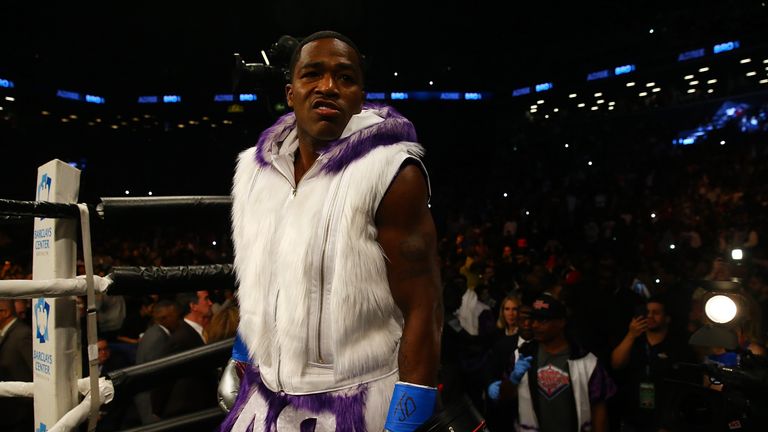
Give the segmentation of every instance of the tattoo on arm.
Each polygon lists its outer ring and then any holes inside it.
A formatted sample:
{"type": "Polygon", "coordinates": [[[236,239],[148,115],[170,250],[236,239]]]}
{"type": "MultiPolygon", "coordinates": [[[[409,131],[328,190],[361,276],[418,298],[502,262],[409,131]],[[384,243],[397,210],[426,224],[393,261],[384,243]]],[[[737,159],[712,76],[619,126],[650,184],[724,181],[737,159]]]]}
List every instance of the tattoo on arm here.
{"type": "Polygon", "coordinates": [[[427,235],[419,233],[409,236],[400,242],[399,249],[399,254],[403,262],[402,268],[399,275],[400,279],[406,279],[419,277],[430,273],[430,268],[428,262],[430,256],[430,252],[428,248],[429,240],[427,235]]]}

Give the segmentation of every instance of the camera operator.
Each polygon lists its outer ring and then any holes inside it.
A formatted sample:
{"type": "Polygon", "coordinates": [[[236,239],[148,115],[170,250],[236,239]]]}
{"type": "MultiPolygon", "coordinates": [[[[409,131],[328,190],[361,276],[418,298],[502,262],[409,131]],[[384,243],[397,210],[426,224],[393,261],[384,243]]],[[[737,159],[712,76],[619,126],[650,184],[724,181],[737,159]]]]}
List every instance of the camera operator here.
{"type": "Polygon", "coordinates": [[[619,387],[619,399],[623,404],[621,417],[622,431],[657,431],[671,428],[673,414],[669,408],[674,388],[668,381],[673,375],[673,367],[676,362],[693,360],[694,356],[684,339],[670,335],[670,325],[671,319],[664,301],[659,297],[652,297],[646,302],[644,313],[639,313],[631,319],[625,337],[613,350],[611,356],[611,365],[615,371],[624,371],[619,387]]]}

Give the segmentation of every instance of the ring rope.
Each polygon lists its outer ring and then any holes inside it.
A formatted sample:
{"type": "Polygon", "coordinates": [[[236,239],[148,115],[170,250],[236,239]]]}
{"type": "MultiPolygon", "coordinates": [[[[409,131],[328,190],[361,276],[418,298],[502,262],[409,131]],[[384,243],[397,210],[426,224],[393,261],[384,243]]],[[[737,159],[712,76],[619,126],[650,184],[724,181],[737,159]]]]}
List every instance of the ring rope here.
{"type": "MultiPolygon", "coordinates": [[[[87,206],[83,204],[78,204],[81,225],[83,254],[86,273],[87,311],[87,335],[90,384],[90,394],[97,393],[99,386],[98,354],[97,337],[97,315],[96,298],[94,286],[93,261],[92,253],[89,210],[87,206]]],[[[99,414],[100,398],[95,401],[90,403],[90,411],[88,429],[90,431],[96,431],[99,414]]]]}

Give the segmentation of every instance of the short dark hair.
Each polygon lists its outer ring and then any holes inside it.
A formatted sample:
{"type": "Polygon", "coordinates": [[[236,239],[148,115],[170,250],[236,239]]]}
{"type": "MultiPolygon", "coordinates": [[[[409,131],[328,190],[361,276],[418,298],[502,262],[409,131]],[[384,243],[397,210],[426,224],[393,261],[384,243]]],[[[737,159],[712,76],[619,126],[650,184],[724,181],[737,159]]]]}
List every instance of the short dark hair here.
{"type": "Polygon", "coordinates": [[[199,299],[196,291],[193,292],[186,292],[178,293],[176,297],[176,302],[180,308],[179,312],[182,317],[187,315],[191,310],[190,303],[198,304],[199,299]]]}
{"type": "Polygon", "coordinates": [[[316,32],[302,39],[296,47],[293,52],[290,59],[288,71],[289,75],[288,78],[289,82],[293,76],[295,67],[303,47],[311,42],[322,39],[336,39],[345,43],[355,51],[358,57],[361,73],[364,73],[364,57],[354,42],[346,36],[340,33],[333,31],[324,30],[316,32]]]}
{"type": "Polygon", "coordinates": [[[654,303],[661,304],[664,310],[664,315],[669,315],[669,309],[667,300],[663,297],[658,295],[653,295],[655,296],[652,296],[646,301],[646,305],[650,303],[654,303]]]}

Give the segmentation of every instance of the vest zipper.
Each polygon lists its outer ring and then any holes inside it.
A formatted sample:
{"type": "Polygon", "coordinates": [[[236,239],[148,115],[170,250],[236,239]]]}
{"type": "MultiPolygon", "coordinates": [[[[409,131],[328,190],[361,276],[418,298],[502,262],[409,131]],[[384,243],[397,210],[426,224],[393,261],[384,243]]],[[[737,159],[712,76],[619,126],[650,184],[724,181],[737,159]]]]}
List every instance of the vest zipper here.
{"type": "Polygon", "coordinates": [[[322,354],[322,322],[324,299],[325,271],[326,252],[328,244],[331,225],[336,209],[336,200],[340,184],[337,184],[330,199],[329,213],[326,221],[322,246],[322,250],[320,262],[320,276],[318,301],[317,336],[317,348],[316,357],[321,364],[326,364],[322,354]]]}
{"type": "MultiPolygon", "coordinates": [[[[282,392],[283,386],[280,377],[280,361],[281,357],[280,352],[280,345],[277,341],[275,348],[277,356],[276,367],[276,377],[278,388],[278,392],[282,392]]],[[[273,321],[275,324],[275,334],[277,334],[276,328],[277,324],[277,305],[279,298],[279,287],[275,295],[275,304],[273,312],[273,321]]]]}

